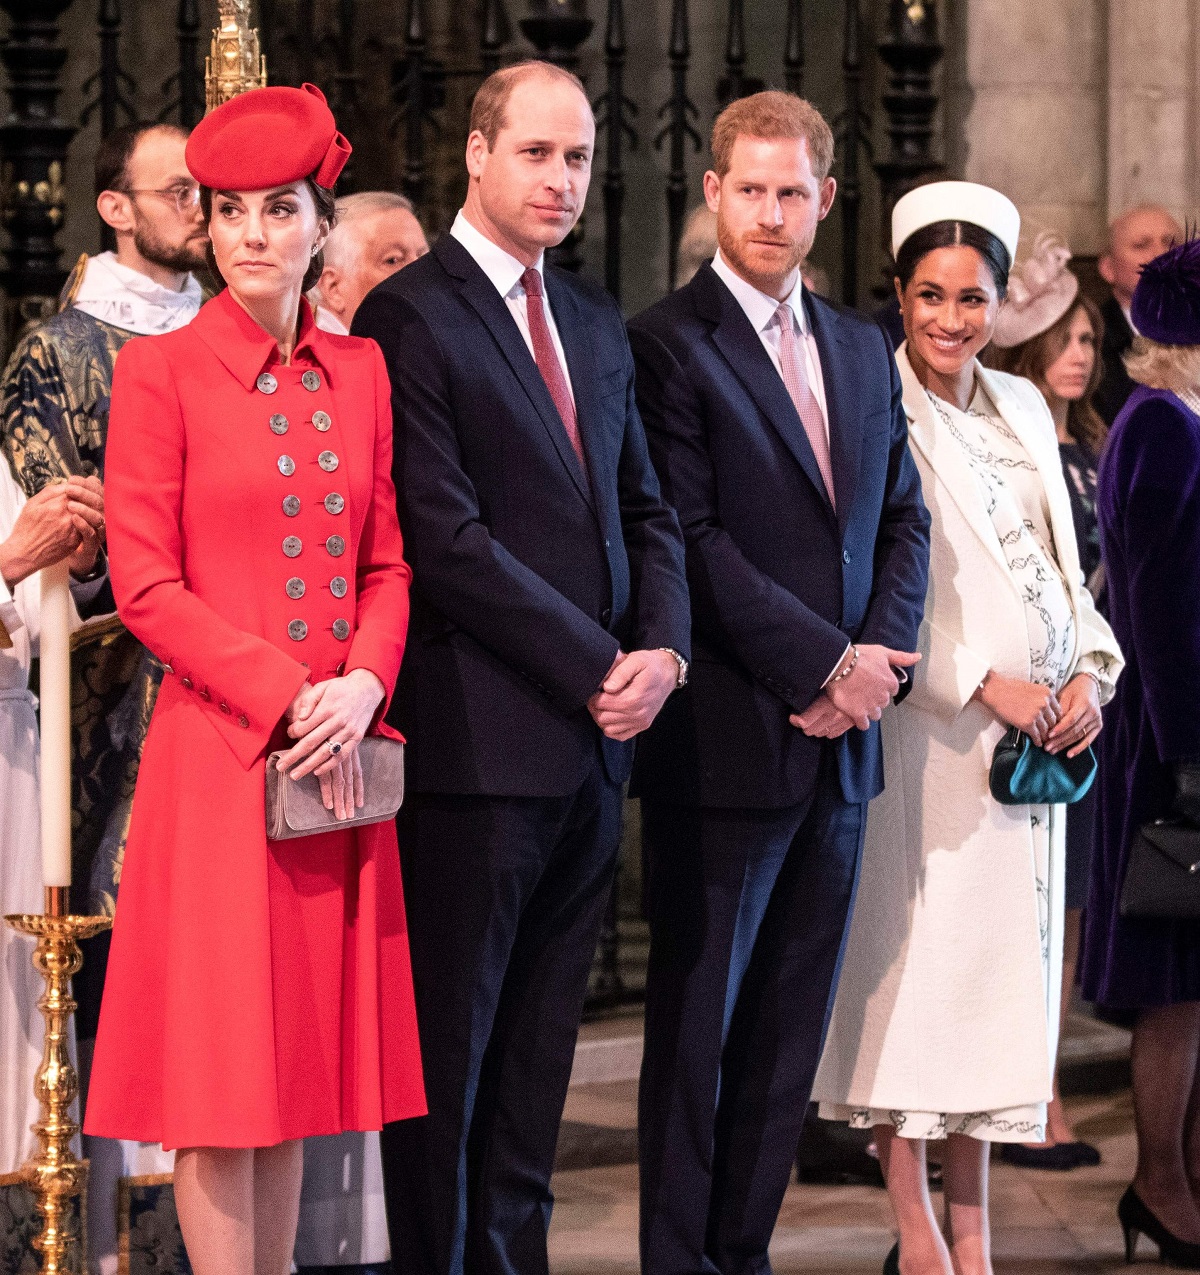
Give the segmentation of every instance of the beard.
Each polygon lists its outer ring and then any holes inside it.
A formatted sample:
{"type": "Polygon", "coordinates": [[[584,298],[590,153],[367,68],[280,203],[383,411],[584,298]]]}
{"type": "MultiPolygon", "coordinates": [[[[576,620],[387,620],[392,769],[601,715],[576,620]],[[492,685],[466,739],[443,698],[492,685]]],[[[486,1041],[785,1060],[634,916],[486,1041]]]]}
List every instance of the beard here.
{"type": "Polygon", "coordinates": [[[718,245],[724,258],[737,273],[763,291],[768,291],[761,283],[774,284],[784,279],[802,264],[811,246],[811,241],[805,242],[778,232],[774,235],[757,229],[740,236],[718,217],[717,232],[718,245]],[[767,262],[752,241],[765,241],[779,245],[787,253],[776,255],[767,262]]]}
{"type": "Polygon", "coordinates": [[[133,234],[134,244],[140,255],[146,260],[165,269],[185,273],[205,268],[206,264],[205,247],[209,239],[203,231],[198,238],[194,233],[179,243],[171,243],[160,237],[147,221],[139,213],[136,217],[133,234]]]}

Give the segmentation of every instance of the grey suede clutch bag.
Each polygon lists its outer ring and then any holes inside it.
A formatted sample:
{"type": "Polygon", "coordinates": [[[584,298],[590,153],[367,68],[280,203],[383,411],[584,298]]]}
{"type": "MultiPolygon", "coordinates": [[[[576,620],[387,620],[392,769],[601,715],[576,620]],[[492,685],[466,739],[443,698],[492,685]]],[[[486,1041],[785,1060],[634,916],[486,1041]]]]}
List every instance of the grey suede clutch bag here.
{"type": "Polygon", "coordinates": [[[361,741],[358,748],[363,775],[364,805],[350,819],[340,820],[322,802],[319,779],[313,773],[295,781],[274,765],[284,750],[271,753],[267,760],[265,787],[266,836],[268,840],[276,841],[368,825],[393,818],[402,804],[404,789],[404,745],[399,741],[379,736],[370,736],[361,741]]]}

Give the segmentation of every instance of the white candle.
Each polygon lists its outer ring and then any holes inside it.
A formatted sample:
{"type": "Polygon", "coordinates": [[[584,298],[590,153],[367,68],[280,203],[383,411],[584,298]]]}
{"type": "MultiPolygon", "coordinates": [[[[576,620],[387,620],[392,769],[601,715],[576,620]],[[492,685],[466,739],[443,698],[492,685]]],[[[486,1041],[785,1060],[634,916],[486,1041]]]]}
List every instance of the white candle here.
{"type": "Polygon", "coordinates": [[[44,886],[67,887],[71,882],[71,811],[70,670],[70,598],[68,565],[66,560],[40,571],[41,604],[40,615],[41,835],[44,886]]]}

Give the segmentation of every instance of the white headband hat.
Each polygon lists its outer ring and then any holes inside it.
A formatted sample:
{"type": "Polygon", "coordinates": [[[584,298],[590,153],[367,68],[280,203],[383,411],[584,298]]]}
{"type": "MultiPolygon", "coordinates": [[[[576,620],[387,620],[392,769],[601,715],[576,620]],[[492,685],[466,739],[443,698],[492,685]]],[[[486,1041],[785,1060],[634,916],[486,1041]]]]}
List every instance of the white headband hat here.
{"type": "Polygon", "coordinates": [[[921,186],[903,196],[895,205],[892,216],[892,255],[897,257],[904,242],[920,229],[940,221],[958,221],[971,223],[990,232],[1003,243],[1008,252],[1010,265],[1015,259],[1020,227],[1020,215],[1014,203],[1000,192],[981,184],[957,181],[942,181],[921,186]]]}

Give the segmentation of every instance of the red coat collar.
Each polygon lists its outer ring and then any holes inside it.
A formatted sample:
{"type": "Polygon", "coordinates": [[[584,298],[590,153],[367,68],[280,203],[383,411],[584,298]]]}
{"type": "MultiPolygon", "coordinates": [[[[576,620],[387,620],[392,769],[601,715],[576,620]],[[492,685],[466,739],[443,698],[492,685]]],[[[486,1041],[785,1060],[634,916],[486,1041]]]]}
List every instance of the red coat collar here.
{"type": "MultiPolygon", "coordinates": [[[[234,377],[248,390],[254,388],[258,375],[279,363],[279,351],[275,339],[255,322],[225,288],[203,306],[188,328],[199,335],[234,377]]],[[[302,366],[315,364],[323,370],[329,385],[333,385],[334,350],[327,334],[317,327],[308,301],[301,297],[298,340],[293,352],[293,363],[302,366]]]]}

